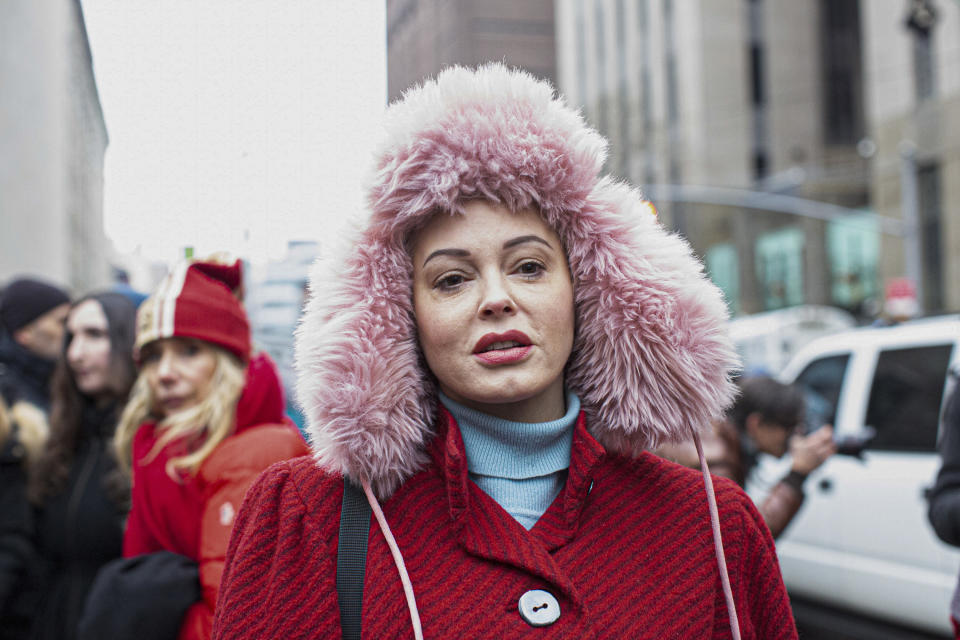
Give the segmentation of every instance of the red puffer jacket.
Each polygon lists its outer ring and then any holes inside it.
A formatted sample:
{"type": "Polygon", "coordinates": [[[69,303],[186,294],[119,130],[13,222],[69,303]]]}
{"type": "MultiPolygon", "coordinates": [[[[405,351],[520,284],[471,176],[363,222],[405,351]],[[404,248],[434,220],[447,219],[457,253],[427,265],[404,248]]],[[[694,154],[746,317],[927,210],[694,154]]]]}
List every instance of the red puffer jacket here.
{"type": "Polygon", "coordinates": [[[205,640],[211,637],[213,613],[220,582],[225,554],[235,515],[249,486],[262,471],[275,462],[307,454],[308,448],[296,428],[284,418],[282,391],[274,365],[264,353],[252,357],[248,370],[246,386],[237,407],[236,432],[218,446],[193,476],[184,476],[177,482],[167,474],[165,468],[167,462],[184,451],[184,443],[172,442],[151,459],[147,456],[158,439],[154,423],[144,423],[135,435],[132,448],[133,470],[132,506],[124,537],[124,557],[164,550],[171,551],[189,557],[198,563],[203,599],[189,609],[181,626],[179,637],[184,640],[205,640]]]}

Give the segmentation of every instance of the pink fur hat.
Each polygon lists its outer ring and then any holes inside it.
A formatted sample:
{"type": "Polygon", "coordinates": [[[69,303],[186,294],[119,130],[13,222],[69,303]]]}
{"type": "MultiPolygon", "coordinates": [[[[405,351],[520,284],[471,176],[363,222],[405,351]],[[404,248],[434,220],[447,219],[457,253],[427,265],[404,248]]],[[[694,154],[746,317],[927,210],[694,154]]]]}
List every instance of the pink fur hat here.
{"type": "Polygon", "coordinates": [[[729,372],[738,364],[724,327],[727,314],[720,291],[709,282],[685,241],[660,226],[639,192],[600,174],[607,142],[554,94],[551,86],[525,73],[494,63],[475,69],[453,67],[408,92],[386,111],[385,138],[377,153],[364,217],[343,251],[329,253],[312,268],[309,303],[296,335],[297,395],[307,414],[314,456],[323,468],[369,482],[382,499],[424,465],[437,407],[435,385],[419,351],[411,301],[412,264],[404,242],[437,211],[462,214],[465,200],[481,197],[514,210],[535,207],[563,241],[574,280],[577,334],[565,384],[580,397],[592,434],[611,452],[632,456],[661,442],[685,440],[725,409],[734,394],[729,372]]]}

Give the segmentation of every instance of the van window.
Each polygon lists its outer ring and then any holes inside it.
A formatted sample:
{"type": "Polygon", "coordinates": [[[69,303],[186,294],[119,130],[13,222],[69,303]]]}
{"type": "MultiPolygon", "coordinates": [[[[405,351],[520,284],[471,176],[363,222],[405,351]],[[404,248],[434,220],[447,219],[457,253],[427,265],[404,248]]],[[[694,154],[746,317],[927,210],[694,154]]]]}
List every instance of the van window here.
{"type": "Polygon", "coordinates": [[[808,365],[795,380],[803,388],[806,407],[806,431],[810,432],[826,424],[834,424],[836,416],[842,384],[851,354],[840,354],[815,360],[808,365]]]}
{"type": "Polygon", "coordinates": [[[935,451],[939,412],[953,344],[886,350],[879,354],[871,389],[865,423],[876,430],[876,436],[868,445],[868,449],[895,451],[935,451]]]}

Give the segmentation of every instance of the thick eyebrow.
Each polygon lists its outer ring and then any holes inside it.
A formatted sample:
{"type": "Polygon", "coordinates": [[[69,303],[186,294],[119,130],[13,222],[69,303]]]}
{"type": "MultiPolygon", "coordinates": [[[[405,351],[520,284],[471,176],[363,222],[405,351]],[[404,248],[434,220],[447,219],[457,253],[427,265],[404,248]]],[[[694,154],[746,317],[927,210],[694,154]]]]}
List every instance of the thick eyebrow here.
{"type": "MultiPolygon", "coordinates": [[[[528,242],[538,242],[552,249],[552,245],[541,237],[532,234],[517,237],[506,241],[503,245],[504,250],[528,242]]],[[[447,255],[457,257],[468,257],[471,255],[469,251],[463,249],[449,248],[435,250],[423,261],[423,267],[433,258],[443,255],[447,255]]]]}
{"type": "Polygon", "coordinates": [[[433,252],[424,260],[423,265],[424,266],[433,258],[444,255],[448,255],[458,257],[468,257],[471,253],[463,249],[446,248],[448,249],[440,249],[433,252]]]}
{"type": "Polygon", "coordinates": [[[536,235],[531,234],[511,239],[504,243],[503,248],[506,249],[528,242],[538,242],[552,249],[553,247],[544,239],[536,235]]]}

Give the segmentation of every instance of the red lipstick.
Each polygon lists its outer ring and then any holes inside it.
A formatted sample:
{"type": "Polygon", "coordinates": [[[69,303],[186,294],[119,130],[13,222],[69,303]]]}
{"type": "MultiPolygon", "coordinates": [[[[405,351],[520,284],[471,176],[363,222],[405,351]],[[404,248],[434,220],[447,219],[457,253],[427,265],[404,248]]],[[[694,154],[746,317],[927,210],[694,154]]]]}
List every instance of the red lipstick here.
{"type": "Polygon", "coordinates": [[[473,355],[486,364],[493,365],[507,364],[519,361],[525,358],[532,348],[530,339],[523,332],[512,330],[501,334],[490,333],[481,337],[474,347],[473,355]]]}

